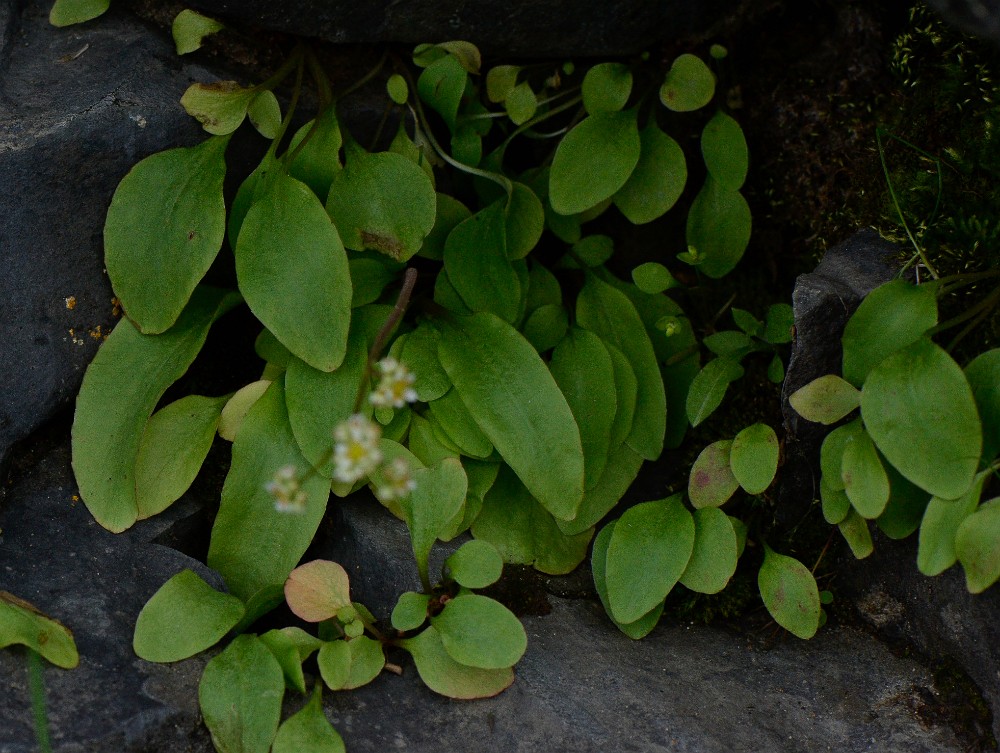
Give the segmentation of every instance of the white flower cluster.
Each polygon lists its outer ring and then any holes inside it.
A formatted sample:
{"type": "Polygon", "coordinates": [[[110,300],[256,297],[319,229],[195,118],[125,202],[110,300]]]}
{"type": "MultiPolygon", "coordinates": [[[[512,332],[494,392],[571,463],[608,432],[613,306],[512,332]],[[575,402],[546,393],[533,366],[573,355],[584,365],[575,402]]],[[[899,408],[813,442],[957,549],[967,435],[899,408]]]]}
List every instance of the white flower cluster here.
{"type": "Polygon", "coordinates": [[[293,465],[287,465],[278,469],[271,481],[267,483],[265,488],[275,501],[275,509],[282,512],[301,512],[305,507],[307,501],[305,492],[301,488],[297,468],[293,465]]]}
{"type": "Polygon", "coordinates": [[[385,358],[378,362],[377,366],[381,376],[379,383],[369,396],[370,402],[377,407],[387,407],[400,408],[417,401],[419,397],[412,385],[416,378],[404,366],[392,358],[385,358]]]}
{"type": "Polygon", "coordinates": [[[353,415],[346,421],[338,425],[334,432],[334,479],[346,483],[353,483],[370,474],[382,461],[382,454],[378,446],[381,435],[381,428],[370,419],[359,413],[353,415]]]}
{"type": "Polygon", "coordinates": [[[416,483],[412,476],[409,462],[403,457],[396,457],[382,468],[382,483],[376,487],[375,494],[383,503],[397,500],[407,497],[416,487],[416,483]]]}

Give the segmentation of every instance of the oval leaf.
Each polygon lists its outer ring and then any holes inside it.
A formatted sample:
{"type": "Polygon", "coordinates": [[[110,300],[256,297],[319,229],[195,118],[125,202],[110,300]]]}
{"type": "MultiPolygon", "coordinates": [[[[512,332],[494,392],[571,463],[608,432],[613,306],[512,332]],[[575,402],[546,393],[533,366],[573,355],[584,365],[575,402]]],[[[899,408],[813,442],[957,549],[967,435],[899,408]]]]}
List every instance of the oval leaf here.
{"type": "Polygon", "coordinates": [[[666,213],[677,201],[686,185],[687,169],[684,153],[677,142],[658,128],[652,118],[640,135],[640,156],[637,165],[625,184],[613,197],[614,205],[634,224],[648,223],[666,213]]]}
{"type": "Polygon", "coordinates": [[[205,37],[209,36],[225,28],[220,22],[189,9],[185,9],[179,12],[172,22],[172,35],[178,55],[188,54],[200,48],[205,37]]]}
{"type": "Polygon", "coordinates": [[[907,479],[931,494],[946,499],[954,499],[969,489],[978,466],[982,445],[982,430],[972,391],[960,367],[943,349],[926,339],[922,339],[888,357],[872,370],[865,381],[862,394],[861,413],[865,426],[880,451],[907,479]]]}
{"type": "Polygon", "coordinates": [[[324,200],[328,197],[333,180],[342,168],[340,157],[340,150],[342,143],[342,135],[336,115],[336,108],[331,105],[321,112],[316,119],[306,123],[294,134],[289,144],[289,152],[295,156],[288,167],[289,174],[309,186],[320,199],[324,200]],[[298,147],[308,135],[308,141],[299,149],[298,147]]]}
{"type": "Polygon", "coordinates": [[[730,453],[733,441],[721,440],[712,443],[703,449],[692,466],[688,482],[688,495],[692,505],[695,509],[720,507],[728,500],[740,485],[730,468],[730,453]]]}
{"type": "Polygon", "coordinates": [[[349,576],[342,566],[335,562],[324,560],[313,560],[292,570],[284,584],[284,591],[286,602],[293,613],[307,622],[319,622],[334,617],[340,609],[351,604],[349,576]]]}
{"type": "Polygon", "coordinates": [[[761,423],[756,423],[740,431],[734,439],[730,451],[730,468],[741,487],[749,494],[761,494],[770,486],[776,473],[779,456],[779,442],[776,434],[771,427],[761,423]]]}
{"type": "Polygon", "coordinates": [[[676,57],[659,91],[660,100],[667,108],[676,112],[686,112],[699,109],[710,103],[715,91],[715,77],[706,64],[697,56],[686,53],[676,57]]]}
{"type": "Polygon", "coordinates": [[[983,505],[960,524],[956,533],[955,542],[956,554],[965,572],[968,591],[972,593],[980,593],[989,587],[1000,578],[1000,507],[994,499],[983,505]]]}
{"type": "Polygon", "coordinates": [[[748,168],[748,148],[743,132],[736,120],[720,110],[711,119],[706,125],[701,135],[701,149],[706,166],[713,179],[726,190],[735,191],[739,190],[745,181],[748,168]]]}
{"type": "Polygon", "coordinates": [[[246,385],[235,393],[226,403],[221,412],[217,429],[220,437],[230,442],[234,440],[249,410],[271,384],[271,380],[259,380],[246,385]]]}
{"type": "Polygon", "coordinates": [[[224,157],[228,138],[211,138],[194,147],[172,149],[154,154],[135,165],[118,186],[112,199],[104,226],[105,264],[113,287],[130,319],[145,333],[162,333],[173,325],[220,250],[225,235],[226,223],[223,183],[226,171],[224,157]]]}
{"type": "Polygon", "coordinates": [[[341,737],[326,718],[322,705],[320,691],[321,686],[317,683],[316,690],[309,701],[302,709],[282,723],[275,737],[271,753],[302,753],[306,750],[310,753],[346,753],[346,748],[341,737]]]}
{"type": "Polygon", "coordinates": [[[496,548],[484,541],[475,540],[467,542],[446,559],[445,563],[449,576],[462,586],[471,589],[485,588],[500,579],[503,566],[503,560],[496,548]]]}
{"type": "Polygon", "coordinates": [[[720,278],[732,270],[741,259],[750,239],[752,224],[751,211],[744,197],[737,191],[727,189],[710,175],[689,209],[686,230],[687,245],[698,253],[699,269],[711,278],[720,278]]]}
{"type": "Polygon", "coordinates": [[[693,511],[693,516],[695,528],[694,547],[689,561],[679,581],[683,586],[698,593],[709,594],[717,593],[727,586],[736,570],[738,555],[738,540],[732,524],[725,513],[713,506],[693,511]]]}
{"type": "Polygon", "coordinates": [[[841,472],[845,492],[853,507],[863,518],[874,519],[883,513],[890,495],[889,479],[872,441],[866,432],[859,432],[846,443],[841,461],[841,472]]]}
{"type": "Polygon", "coordinates": [[[253,88],[244,88],[234,81],[219,81],[207,84],[194,83],[185,92],[180,101],[186,112],[200,122],[205,130],[214,135],[228,135],[237,129],[242,123],[246,115],[248,106],[257,94],[253,88]]]}
{"type": "Polygon", "coordinates": [[[527,637],[523,627],[514,614],[497,601],[481,595],[463,594],[449,601],[438,615],[431,618],[431,623],[438,633],[446,651],[454,660],[463,665],[485,669],[499,669],[513,666],[523,655],[527,646],[527,637]]]}
{"type": "Polygon", "coordinates": [[[764,604],[775,621],[785,629],[802,639],[809,639],[815,634],[819,626],[821,609],[818,588],[812,574],[804,565],[794,558],[779,554],[765,546],[765,559],[758,575],[758,585],[764,604]]]}
{"type": "Polygon", "coordinates": [[[614,624],[626,635],[634,640],[638,640],[649,634],[657,624],[662,614],[664,606],[662,602],[641,618],[631,623],[623,624],[616,621],[610,612],[606,580],[606,569],[607,551],[615,524],[611,523],[603,528],[595,538],[592,553],[592,573],[596,590],[606,612],[614,624]]]}
{"type": "Polygon", "coordinates": [[[965,368],[965,375],[972,389],[983,427],[983,449],[981,454],[984,461],[992,461],[1000,451],[1000,348],[987,351],[978,356],[965,368]]]}
{"type": "Polygon", "coordinates": [[[84,22],[97,17],[106,12],[110,4],[110,0],[55,0],[49,14],[49,22],[56,27],[62,27],[84,22]]]}
{"type": "Polygon", "coordinates": [[[226,635],[244,616],[245,608],[238,598],[217,591],[191,570],[184,570],[168,580],[148,601],[137,618],[132,647],[139,657],[154,662],[174,662],[190,657],[214,645],[226,635]]]}
{"type": "Polygon", "coordinates": [[[432,625],[415,637],[399,641],[399,645],[412,655],[421,679],[432,691],[454,699],[464,699],[485,698],[495,696],[511,685],[514,680],[513,670],[509,667],[498,669],[482,669],[461,664],[452,659],[444,648],[440,635],[432,625]]]}
{"type": "Polygon", "coordinates": [[[399,597],[391,615],[391,623],[396,630],[403,631],[410,631],[419,628],[426,620],[428,616],[428,608],[430,601],[429,595],[412,592],[404,592],[399,597]]]}
{"type": "Polygon", "coordinates": [[[36,652],[48,661],[61,668],[71,669],[79,665],[79,656],[72,633],[59,622],[43,614],[31,604],[5,591],[0,591],[0,649],[16,644],[23,645],[36,652]]]}
{"type": "Polygon", "coordinates": [[[690,384],[686,400],[686,412],[692,427],[697,426],[709,417],[721,403],[730,384],[744,375],[744,368],[736,361],[727,357],[721,357],[711,360],[699,371],[690,384]]]}
{"type": "Polygon", "coordinates": [[[956,542],[956,534],[961,523],[976,510],[987,473],[978,474],[969,490],[958,499],[942,499],[934,496],[928,504],[920,525],[917,562],[920,572],[929,576],[936,576],[949,568],[957,561],[956,542]]]}
{"type": "Polygon", "coordinates": [[[633,75],[630,69],[624,63],[600,63],[589,69],[583,79],[581,90],[584,106],[590,114],[601,112],[613,112],[621,110],[627,102],[632,90],[633,75]]]}
{"type": "Polygon", "coordinates": [[[832,373],[818,378],[793,393],[788,399],[792,408],[807,420],[827,425],[835,423],[860,406],[861,393],[848,382],[832,373]]]}
{"type": "Polygon", "coordinates": [[[398,501],[409,526],[412,547],[423,582],[428,583],[428,558],[435,541],[441,536],[452,519],[461,508],[468,490],[468,480],[460,461],[456,458],[444,458],[436,466],[413,470],[413,476],[416,486],[409,496],[398,501]]]}

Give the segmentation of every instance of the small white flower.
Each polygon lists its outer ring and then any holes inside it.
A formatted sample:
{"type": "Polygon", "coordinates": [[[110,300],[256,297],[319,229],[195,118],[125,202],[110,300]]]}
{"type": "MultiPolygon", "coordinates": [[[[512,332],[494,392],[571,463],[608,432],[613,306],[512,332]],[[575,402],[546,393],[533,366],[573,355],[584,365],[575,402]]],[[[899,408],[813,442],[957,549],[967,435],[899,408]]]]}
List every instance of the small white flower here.
{"type": "Polygon", "coordinates": [[[265,489],[273,497],[276,510],[282,512],[300,512],[304,510],[307,499],[305,492],[301,488],[297,468],[293,465],[287,465],[278,469],[271,481],[265,485],[265,489]]]}
{"type": "Polygon", "coordinates": [[[378,446],[381,435],[380,427],[361,414],[354,414],[346,421],[338,425],[334,432],[334,476],[336,480],[346,483],[353,483],[366,476],[382,462],[382,454],[378,446]]]}
{"type": "Polygon", "coordinates": [[[408,371],[406,367],[392,358],[386,358],[379,361],[377,365],[381,375],[379,383],[368,398],[374,406],[399,408],[418,400],[418,396],[412,385],[415,380],[414,375],[408,371]]]}
{"type": "Polygon", "coordinates": [[[410,465],[406,458],[399,456],[382,467],[382,484],[377,487],[375,491],[377,497],[384,502],[388,502],[404,498],[410,494],[416,487],[416,482],[412,477],[410,465]]]}

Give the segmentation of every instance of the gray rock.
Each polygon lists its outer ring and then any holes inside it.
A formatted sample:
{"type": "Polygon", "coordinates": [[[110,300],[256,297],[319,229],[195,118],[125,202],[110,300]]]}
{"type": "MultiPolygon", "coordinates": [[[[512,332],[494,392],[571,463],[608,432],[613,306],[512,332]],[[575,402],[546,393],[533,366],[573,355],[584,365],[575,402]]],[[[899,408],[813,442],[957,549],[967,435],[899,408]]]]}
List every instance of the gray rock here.
{"type": "Polygon", "coordinates": [[[0,350],[0,461],[12,443],[26,436],[72,399],[102,337],[114,327],[112,292],[103,267],[102,231],[106,209],[117,183],[137,161],[151,153],[174,146],[196,143],[204,136],[177,102],[192,78],[209,79],[208,73],[179,63],[170,43],[119,9],[86,26],[56,29],[47,22],[49,0],[35,0],[22,4],[5,3],[0,12],[0,185],[0,245],[5,263],[0,271],[0,319],[4,324],[4,343],[0,350]]]}
{"type": "Polygon", "coordinates": [[[948,22],[969,34],[979,37],[1000,41],[1000,2],[996,0],[929,0],[930,5],[936,9],[948,22]]]}
{"type": "MultiPolygon", "coordinates": [[[[167,579],[188,567],[219,588],[219,576],[199,562],[173,549],[150,542],[193,510],[190,501],[171,508],[165,515],[142,522],[123,534],[114,535],[98,525],[78,498],[69,460],[69,444],[65,431],[47,448],[36,437],[35,448],[18,459],[30,467],[6,492],[0,514],[0,588],[28,601],[72,629],[81,659],[79,667],[69,671],[47,666],[45,670],[46,700],[54,749],[66,753],[81,751],[154,751],[211,750],[199,721],[196,688],[205,657],[170,665],[153,664],[138,659],[131,650],[135,620],[143,605],[167,579]]],[[[0,650],[0,753],[28,753],[36,749],[26,671],[26,653],[20,649],[0,650]]]]}
{"type": "Polygon", "coordinates": [[[545,58],[565,56],[608,56],[634,54],[667,37],[675,39],[694,34],[704,34],[746,2],[739,0],[712,0],[696,3],[679,0],[653,3],[639,0],[606,3],[571,0],[518,0],[502,3],[480,0],[413,0],[404,3],[388,0],[360,3],[343,0],[302,0],[277,4],[263,0],[193,0],[190,5],[208,14],[254,26],[324,39],[336,43],[373,43],[396,42],[412,44],[460,39],[472,41],[488,54],[545,58]]]}
{"type": "Polygon", "coordinates": [[[788,397],[804,385],[825,374],[841,372],[841,338],[846,323],[868,292],[895,277],[899,270],[898,259],[899,249],[870,230],[862,230],[844,242],[828,250],[814,272],[798,276],[793,293],[795,335],[788,367],[782,389],[782,411],[785,433],[785,460],[782,470],[777,511],[780,523],[792,527],[803,517],[812,501],[818,497],[818,465],[820,444],[831,428],[802,419],[790,406],[788,397]]]}

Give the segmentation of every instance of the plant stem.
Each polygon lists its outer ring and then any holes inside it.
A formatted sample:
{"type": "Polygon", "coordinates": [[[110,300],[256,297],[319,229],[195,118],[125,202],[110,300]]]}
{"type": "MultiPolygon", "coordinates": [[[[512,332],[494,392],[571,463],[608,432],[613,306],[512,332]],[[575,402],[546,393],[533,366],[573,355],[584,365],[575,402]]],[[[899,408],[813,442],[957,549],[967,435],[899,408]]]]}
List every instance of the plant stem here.
{"type": "Polygon", "coordinates": [[[383,53],[376,65],[361,78],[350,86],[338,96],[338,101],[348,96],[361,88],[374,78],[383,69],[389,53],[383,53]]]}
{"type": "Polygon", "coordinates": [[[52,749],[50,740],[46,707],[42,659],[38,653],[28,648],[28,670],[30,694],[36,734],[40,753],[51,753],[52,749]]]}
{"type": "Polygon", "coordinates": [[[273,140],[262,162],[275,157],[278,146],[283,139],[294,115],[301,92],[304,69],[303,55],[300,53],[297,57],[296,79],[288,110],[279,127],[278,131],[273,140]]]}
{"type": "Polygon", "coordinates": [[[290,72],[297,66],[301,64],[304,53],[304,48],[301,44],[297,45],[289,57],[276,72],[262,82],[252,87],[251,90],[257,92],[268,90],[272,90],[285,79],[290,72]]]}

